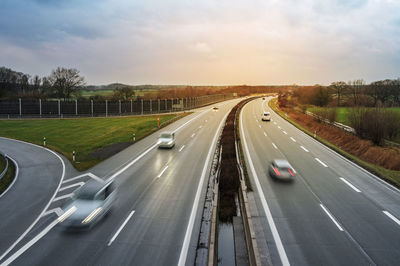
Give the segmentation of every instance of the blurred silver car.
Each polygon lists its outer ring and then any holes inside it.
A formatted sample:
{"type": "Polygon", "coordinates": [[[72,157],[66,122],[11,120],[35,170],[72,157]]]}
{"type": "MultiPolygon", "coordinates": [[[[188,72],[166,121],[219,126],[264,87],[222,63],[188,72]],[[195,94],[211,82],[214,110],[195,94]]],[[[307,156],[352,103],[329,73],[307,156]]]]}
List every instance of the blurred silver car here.
{"type": "Polygon", "coordinates": [[[171,132],[163,132],[162,134],[161,132],[158,142],[158,147],[161,148],[173,148],[175,144],[175,133],[171,132]]]}
{"type": "Polygon", "coordinates": [[[262,116],[262,119],[260,120],[265,121],[270,121],[271,117],[270,112],[264,112],[262,116]]]}
{"type": "Polygon", "coordinates": [[[90,228],[98,222],[106,214],[110,211],[112,206],[116,199],[117,195],[117,188],[113,180],[111,182],[105,183],[94,180],[90,180],[76,191],[71,199],[63,208],[64,213],[70,212],[70,215],[64,220],[60,224],[68,228],[90,228]]]}
{"type": "Polygon", "coordinates": [[[291,166],[287,160],[279,159],[278,159],[271,161],[271,162],[269,166],[269,175],[273,178],[277,179],[290,181],[294,178],[296,173],[292,166],[291,166]]]}

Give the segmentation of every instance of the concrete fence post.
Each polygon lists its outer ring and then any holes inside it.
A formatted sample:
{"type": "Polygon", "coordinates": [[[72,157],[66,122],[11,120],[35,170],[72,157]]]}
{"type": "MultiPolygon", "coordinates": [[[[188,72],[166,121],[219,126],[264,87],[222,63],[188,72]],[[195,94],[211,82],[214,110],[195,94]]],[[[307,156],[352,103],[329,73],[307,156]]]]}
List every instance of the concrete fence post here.
{"type": "Polygon", "coordinates": [[[58,99],[58,115],[61,116],[61,108],[60,99],[58,99]]]}
{"type": "Polygon", "coordinates": [[[121,100],[119,100],[119,113],[121,116],[121,100]]]}
{"type": "Polygon", "coordinates": [[[167,106],[167,99],[163,100],[165,101],[165,111],[166,113],[168,109],[167,106]]]}
{"type": "Polygon", "coordinates": [[[39,100],[39,109],[40,117],[42,117],[42,102],[40,98],[39,100]]]}
{"type": "Polygon", "coordinates": [[[149,108],[151,114],[152,112],[152,101],[150,98],[149,102],[149,106],[151,106],[149,108]]]}
{"type": "Polygon", "coordinates": [[[141,99],[141,113],[143,116],[143,99],[141,99]]]}
{"type": "Polygon", "coordinates": [[[21,118],[22,114],[22,102],[20,97],[19,99],[19,115],[21,118]]]}
{"type": "Polygon", "coordinates": [[[106,117],[108,117],[108,100],[105,100],[105,109],[106,117]]]}
{"type": "Polygon", "coordinates": [[[77,99],[75,99],[75,109],[76,117],[78,114],[78,108],[77,99]]]}
{"type": "Polygon", "coordinates": [[[158,113],[160,113],[160,99],[158,99],[158,113]]]}
{"type": "Polygon", "coordinates": [[[91,100],[91,115],[93,118],[93,100],[91,100]]]}
{"type": "Polygon", "coordinates": [[[132,111],[130,111],[132,115],[133,111],[133,102],[131,98],[130,103],[130,109],[132,111]]]}

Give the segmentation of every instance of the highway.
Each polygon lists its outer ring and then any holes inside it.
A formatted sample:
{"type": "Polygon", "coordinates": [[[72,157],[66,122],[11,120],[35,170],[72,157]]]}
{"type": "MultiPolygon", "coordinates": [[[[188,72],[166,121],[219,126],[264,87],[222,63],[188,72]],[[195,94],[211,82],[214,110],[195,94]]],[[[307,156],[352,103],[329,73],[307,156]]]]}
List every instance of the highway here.
{"type": "Polygon", "coordinates": [[[246,161],[259,212],[267,244],[270,249],[273,265],[398,265],[400,256],[400,191],[383,182],[337,154],[293,126],[270,109],[267,103],[269,99],[264,100],[260,98],[245,105],[240,116],[241,133],[246,161]],[[268,162],[277,158],[287,159],[298,173],[293,183],[274,182],[268,175],[268,162]],[[272,122],[266,122],[260,120],[263,111],[271,111],[272,122]]]}
{"type": "MultiPolygon", "coordinates": [[[[229,111],[241,99],[237,99],[198,109],[192,114],[162,129],[176,132],[176,146],[171,150],[156,148],[159,132],[154,133],[84,173],[69,173],[69,163],[65,162],[67,169],[65,177],[61,178],[61,162],[53,170],[54,186],[42,188],[50,195],[54,194],[54,199],[36,224],[28,234],[6,254],[2,253],[3,257],[0,261],[0,265],[172,265],[193,265],[199,232],[200,219],[209,170],[218,134],[229,111]],[[73,191],[91,178],[106,180],[115,179],[119,186],[119,196],[115,207],[109,215],[89,231],[69,232],[57,224],[57,217],[61,214],[59,207],[66,201],[73,191]],[[217,113],[211,109],[215,106],[219,106],[217,113]]],[[[34,152],[24,151],[26,157],[34,157],[34,152]]],[[[41,212],[32,210],[32,217],[41,212]]],[[[42,161],[42,167],[47,166],[47,161],[42,161]]],[[[39,176],[42,174],[34,171],[33,176],[39,176]]],[[[0,224],[8,219],[2,218],[0,224]]],[[[2,252],[8,247],[4,246],[2,252]]]]}

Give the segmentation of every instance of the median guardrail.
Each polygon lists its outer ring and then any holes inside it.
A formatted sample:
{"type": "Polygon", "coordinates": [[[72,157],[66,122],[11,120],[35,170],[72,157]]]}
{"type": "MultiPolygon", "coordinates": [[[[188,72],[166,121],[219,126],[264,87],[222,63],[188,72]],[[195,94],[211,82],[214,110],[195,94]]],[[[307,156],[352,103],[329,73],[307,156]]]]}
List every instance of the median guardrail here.
{"type": "Polygon", "coordinates": [[[0,180],[4,177],[7,172],[8,168],[8,160],[6,155],[1,152],[0,153],[0,157],[3,157],[6,163],[4,170],[0,173],[0,180]]]}

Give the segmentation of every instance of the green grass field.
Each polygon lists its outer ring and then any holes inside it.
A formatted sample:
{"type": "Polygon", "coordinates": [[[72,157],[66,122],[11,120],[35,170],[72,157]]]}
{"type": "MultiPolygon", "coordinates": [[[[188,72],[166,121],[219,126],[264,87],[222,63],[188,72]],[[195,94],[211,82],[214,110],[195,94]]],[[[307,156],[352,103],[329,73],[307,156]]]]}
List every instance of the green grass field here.
{"type": "MultiPolygon", "coordinates": [[[[350,123],[348,117],[349,112],[351,108],[349,107],[338,107],[337,110],[337,122],[345,124],[350,126],[350,123]]],[[[312,107],[307,109],[308,111],[313,112],[317,111],[324,109],[324,107],[312,107]]],[[[399,113],[400,113],[400,107],[394,107],[392,108],[386,108],[389,110],[393,110],[399,113]]]]}
{"type": "MultiPolygon", "coordinates": [[[[132,134],[136,134],[136,141],[157,130],[157,115],[151,116],[129,117],[107,118],[90,118],[68,119],[48,119],[26,120],[0,120],[0,136],[21,140],[37,144],[43,145],[43,137],[46,137],[46,146],[61,153],[72,161],[72,152],[76,150],[76,160],[80,163],[73,163],[78,170],[85,170],[93,166],[103,160],[95,157],[91,154],[104,148],[117,143],[123,143],[132,142],[132,134]]],[[[166,124],[184,115],[169,114],[160,116],[160,123],[166,124]]]]}
{"type": "Polygon", "coordinates": [[[109,96],[113,94],[114,90],[82,90],[81,96],[87,98],[97,95],[104,96],[109,96]]]}
{"type": "MultiPolygon", "coordinates": [[[[366,162],[334,145],[321,137],[317,136],[317,140],[347,158],[364,168],[400,188],[400,171],[389,170],[373,164],[366,162]]],[[[274,99],[269,102],[269,106],[277,113],[283,118],[307,134],[313,137],[313,133],[311,132],[301,125],[292,120],[290,117],[285,116],[283,112],[276,106],[277,100],[278,99],[274,99]]],[[[400,111],[400,108],[396,108],[395,107],[396,111],[400,111]]],[[[311,108],[307,109],[312,112],[311,108]]]]}

